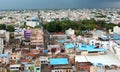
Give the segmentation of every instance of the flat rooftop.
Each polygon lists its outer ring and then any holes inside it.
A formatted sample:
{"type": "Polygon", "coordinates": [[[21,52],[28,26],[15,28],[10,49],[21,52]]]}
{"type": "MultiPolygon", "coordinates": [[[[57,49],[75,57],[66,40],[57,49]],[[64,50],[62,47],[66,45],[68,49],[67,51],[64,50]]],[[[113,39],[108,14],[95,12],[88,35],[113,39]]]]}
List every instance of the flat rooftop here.
{"type": "Polygon", "coordinates": [[[68,58],[50,58],[50,65],[63,65],[70,64],[68,62],[68,58]]]}
{"type": "Polygon", "coordinates": [[[91,56],[84,56],[78,55],[75,57],[75,61],[78,62],[90,62],[94,64],[94,65],[98,65],[96,64],[101,63],[103,65],[115,65],[120,66],[120,60],[109,51],[107,50],[105,55],[101,55],[91,56]]]}

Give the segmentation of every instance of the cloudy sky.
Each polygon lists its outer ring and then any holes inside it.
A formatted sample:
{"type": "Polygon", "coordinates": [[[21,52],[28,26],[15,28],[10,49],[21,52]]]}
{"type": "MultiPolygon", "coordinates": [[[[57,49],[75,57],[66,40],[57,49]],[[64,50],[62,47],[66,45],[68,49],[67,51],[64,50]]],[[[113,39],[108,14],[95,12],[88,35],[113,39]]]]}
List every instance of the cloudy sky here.
{"type": "Polygon", "coordinates": [[[0,9],[37,9],[52,8],[120,8],[120,0],[0,0],[0,9]]]}

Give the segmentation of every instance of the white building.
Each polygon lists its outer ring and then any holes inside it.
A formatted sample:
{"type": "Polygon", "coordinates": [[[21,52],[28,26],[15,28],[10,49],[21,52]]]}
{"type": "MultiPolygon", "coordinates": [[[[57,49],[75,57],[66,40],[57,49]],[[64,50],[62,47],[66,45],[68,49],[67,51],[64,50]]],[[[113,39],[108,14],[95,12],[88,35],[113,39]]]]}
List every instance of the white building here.
{"type": "Polygon", "coordinates": [[[40,63],[43,64],[48,64],[49,62],[49,61],[48,57],[42,56],[40,58],[40,63]]]}
{"type": "Polygon", "coordinates": [[[116,26],[113,28],[113,32],[119,34],[120,34],[120,27],[116,26]]]}
{"type": "Polygon", "coordinates": [[[65,34],[68,36],[76,34],[75,33],[75,31],[73,29],[69,28],[69,29],[65,31],[65,34]]]}
{"type": "Polygon", "coordinates": [[[39,25],[39,22],[35,21],[26,21],[26,25],[29,26],[34,27],[39,25]]]}
{"type": "Polygon", "coordinates": [[[1,39],[0,37],[0,54],[2,54],[4,46],[3,41],[2,37],[1,39]]]}
{"type": "Polygon", "coordinates": [[[5,30],[0,30],[0,38],[6,39],[4,40],[7,42],[8,42],[10,38],[10,33],[5,30]]]}

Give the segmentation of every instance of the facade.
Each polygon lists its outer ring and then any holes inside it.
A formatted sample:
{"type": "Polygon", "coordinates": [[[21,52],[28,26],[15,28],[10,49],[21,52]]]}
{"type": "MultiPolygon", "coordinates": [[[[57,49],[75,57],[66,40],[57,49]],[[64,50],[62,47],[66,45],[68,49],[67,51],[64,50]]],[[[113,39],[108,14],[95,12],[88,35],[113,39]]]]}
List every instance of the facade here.
{"type": "Polygon", "coordinates": [[[0,38],[0,54],[4,53],[3,52],[4,46],[3,40],[4,39],[0,38]]]}
{"type": "Polygon", "coordinates": [[[10,56],[10,60],[15,60],[17,63],[19,61],[21,56],[21,52],[17,52],[15,53],[11,53],[10,56]]]}
{"type": "Polygon", "coordinates": [[[3,54],[0,54],[0,61],[2,64],[6,64],[4,63],[8,64],[10,59],[9,56],[9,54],[7,53],[3,54]]]}
{"type": "Polygon", "coordinates": [[[43,64],[48,64],[49,60],[48,57],[42,56],[40,58],[40,63],[43,64]]]}
{"type": "Polygon", "coordinates": [[[50,58],[51,72],[73,72],[72,68],[71,64],[70,66],[67,58],[50,58]]]}
{"type": "Polygon", "coordinates": [[[72,29],[70,28],[64,32],[67,34],[65,35],[70,36],[75,34],[75,31],[72,29]]]}
{"type": "Polygon", "coordinates": [[[35,21],[26,21],[26,25],[29,26],[34,27],[39,25],[39,22],[35,21]]]}
{"type": "Polygon", "coordinates": [[[0,30],[0,38],[2,38],[7,42],[9,42],[10,37],[10,33],[5,30],[0,30]]]}
{"type": "Polygon", "coordinates": [[[31,45],[40,46],[38,45],[43,45],[44,41],[43,35],[43,31],[40,29],[33,29],[30,37],[30,43],[31,45]]]}
{"type": "Polygon", "coordinates": [[[93,65],[89,62],[76,62],[76,72],[82,72],[80,71],[90,72],[90,67],[93,65]]]}
{"type": "Polygon", "coordinates": [[[25,29],[24,34],[25,39],[30,39],[30,38],[32,31],[30,30],[26,30],[25,29]]]}
{"type": "Polygon", "coordinates": [[[25,38],[24,37],[24,30],[15,30],[14,34],[14,38],[17,39],[25,38]]]}
{"type": "Polygon", "coordinates": [[[116,26],[113,28],[113,32],[119,34],[120,34],[120,27],[116,26]]]}

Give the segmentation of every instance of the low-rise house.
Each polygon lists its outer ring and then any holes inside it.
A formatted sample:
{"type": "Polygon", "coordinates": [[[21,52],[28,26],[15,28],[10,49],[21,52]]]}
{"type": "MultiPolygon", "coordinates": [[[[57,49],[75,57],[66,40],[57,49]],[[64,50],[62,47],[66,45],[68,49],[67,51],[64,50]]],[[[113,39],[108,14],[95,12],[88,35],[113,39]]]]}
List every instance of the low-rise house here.
{"type": "Polygon", "coordinates": [[[65,35],[70,36],[75,34],[75,31],[70,28],[64,32],[67,34],[65,35]]]}
{"type": "Polygon", "coordinates": [[[16,39],[20,39],[24,38],[24,30],[15,30],[14,33],[14,38],[16,39]]]}
{"type": "Polygon", "coordinates": [[[33,27],[38,26],[39,26],[39,23],[37,18],[35,17],[32,18],[26,21],[26,25],[29,26],[33,27]]]}
{"type": "Polygon", "coordinates": [[[71,54],[75,54],[77,46],[78,45],[76,45],[72,43],[64,43],[66,53],[71,54]]]}
{"type": "Polygon", "coordinates": [[[50,37],[51,38],[60,40],[63,39],[67,39],[67,35],[65,34],[63,33],[65,32],[55,32],[51,34],[50,37]]]}
{"type": "Polygon", "coordinates": [[[72,67],[73,66],[69,65],[68,58],[50,58],[50,60],[51,72],[73,72],[72,67]]]}
{"type": "Polygon", "coordinates": [[[85,55],[94,54],[94,55],[99,54],[104,54],[106,50],[105,48],[101,48],[98,46],[91,45],[81,44],[80,46],[79,44],[78,51],[82,52],[81,53],[81,55],[85,55]]]}
{"type": "Polygon", "coordinates": [[[20,71],[21,64],[12,64],[11,66],[10,64],[9,70],[12,71],[20,71]]]}
{"type": "Polygon", "coordinates": [[[41,72],[41,64],[39,60],[36,60],[35,63],[34,72],[41,72]]]}
{"type": "Polygon", "coordinates": [[[18,62],[20,60],[21,56],[21,51],[17,52],[15,52],[10,54],[10,60],[15,60],[13,61],[18,62]]]}
{"type": "Polygon", "coordinates": [[[0,62],[4,64],[8,64],[10,60],[9,55],[10,54],[6,53],[4,54],[0,54],[0,62]]]}
{"type": "Polygon", "coordinates": [[[4,51],[4,53],[12,53],[12,49],[10,48],[5,48],[4,51]]]}
{"type": "Polygon", "coordinates": [[[75,64],[76,68],[76,72],[82,72],[83,71],[90,72],[90,67],[93,65],[89,62],[76,62],[76,66],[75,64]]]}
{"type": "Polygon", "coordinates": [[[55,44],[57,45],[48,45],[48,50],[49,50],[48,54],[52,54],[53,53],[57,54],[60,53],[61,49],[59,44],[55,44]]]}
{"type": "Polygon", "coordinates": [[[40,63],[43,64],[49,64],[49,60],[48,57],[44,56],[40,56],[40,63]]]}

